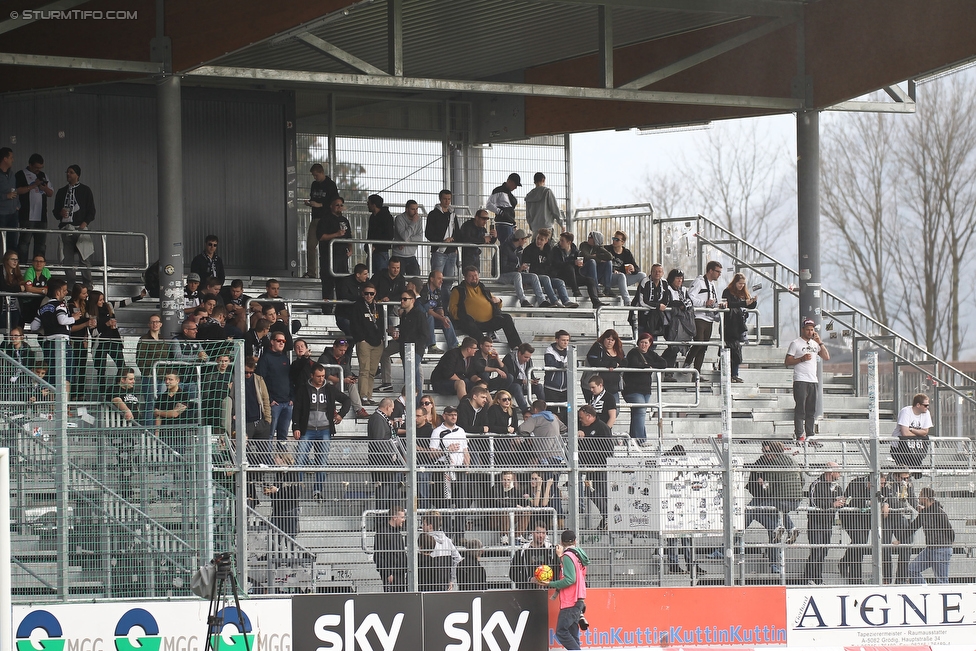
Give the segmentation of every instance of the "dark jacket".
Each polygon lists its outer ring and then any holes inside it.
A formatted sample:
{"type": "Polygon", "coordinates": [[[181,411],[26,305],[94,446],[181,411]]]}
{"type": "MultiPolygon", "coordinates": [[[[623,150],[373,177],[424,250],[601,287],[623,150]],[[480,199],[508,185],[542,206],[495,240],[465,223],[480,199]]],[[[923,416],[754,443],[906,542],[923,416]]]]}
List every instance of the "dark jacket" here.
{"type": "Polygon", "coordinates": [[[809,503],[811,508],[808,514],[808,530],[830,531],[832,529],[837,509],[834,505],[835,500],[844,495],[839,484],[827,480],[824,473],[812,482],[808,490],[809,503]]]}
{"type": "Polygon", "coordinates": [[[916,518],[908,525],[909,531],[915,531],[921,528],[924,533],[926,545],[930,547],[951,547],[954,541],[954,532],[949,519],[942,506],[938,501],[934,501],[929,507],[918,511],[916,518]]]}
{"type": "MultiPolygon", "coordinates": [[[[624,359],[615,357],[609,354],[601,343],[597,341],[591,347],[587,353],[586,360],[586,366],[590,367],[609,368],[614,368],[625,365],[624,359]]],[[[611,371],[601,370],[597,374],[603,378],[605,387],[609,393],[617,393],[620,389],[620,373],[611,371]]]]}
{"type": "MultiPolygon", "coordinates": [[[[19,215],[19,220],[22,227],[29,222],[30,210],[30,202],[31,192],[27,192],[18,196],[20,202],[19,215]]],[[[16,187],[27,187],[31,184],[27,182],[26,172],[22,169],[16,172],[15,177],[15,181],[16,187]]],[[[46,225],[47,221],[47,195],[41,192],[41,218],[40,222],[34,222],[46,225]]],[[[36,177],[46,179],[46,176],[43,170],[36,177]]]]}
{"type": "Polygon", "coordinates": [[[431,381],[438,381],[449,380],[455,375],[460,378],[464,378],[468,377],[470,366],[463,356],[462,352],[462,348],[458,347],[448,351],[441,357],[430,376],[431,381]]]}
{"type": "Polygon", "coordinates": [[[481,592],[488,589],[487,573],[485,569],[476,558],[467,554],[464,554],[461,561],[456,568],[458,589],[462,591],[476,591],[481,592]]]}
{"type": "MultiPolygon", "coordinates": [[[[295,393],[292,430],[299,430],[302,436],[307,432],[310,409],[310,398],[313,388],[307,383],[303,386],[298,388],[295,393]]],[[[324,385],[327,398],[327,411],[330,416],[330,423],[334,420],[335,415],[345,416],[349,409],[351,402],[349,396],[327,383],[324,385]]]]}
{"type": "MultiPolygon", "coordinates": [[[[667,367],[666,361],[650,348],[647,353],[643,353],[636,345],[626,356],[625,366],[629,368],[641,368],[646,369],[651,368],[662,369],[667,367]]],[[[623,393],[648,395],[652,393],[652,373],[624,373],[623,378],[623,393]]]]}
{"type": "Polygon", "coordinates": [[[391,527],[387,519],[382,519],[376,526],[374,541],[374,562],[384,583],[387,584],[387,577],[394,575],[393,585],[403,585],[405,581],[405,575],[407,567],[406,544],[403,527],[395,528],[391,527]]]}
{"type": "MultiPolygon", "coordinates": [[[[71,223],[76,227],[80,226],[83,222],[89,226],[95,217],[96,211],[92,190],[86,185],[80,183],[75,187],[74,196],[79,208],[73,215],[71,223]]],[[[58,190],[55,197],[54,207],[52,213],[57,223],[61,225],[61,217],[60,212],[64,208],[67,194],[68,186],[66,185],[58,190]]]]}
{"type": "Polygon", "coordinates": [[[485,432],[486,421],[488,409],[487,405],[476,413],[475,410],[468,399],[462,399],[457,406],[458,416],[457,421],[457,425],[469,435],[483,435],[485,432]]]}
{"type": "Polygon", "coordinates": [[[405,288],[406,280],[402,272],[394,278],[390,278],[387,270],[375,273],[370,282],[375,286],[377,292],[376,297],[377,301],[390,299],[388,300],[397,301],[405,288]]]}
{"type": "Polygon", "coordinates": [[[726,343],[733,344],[741,344],[743,336],[747,333],[746,317],[748,316],[744,309],[752,309],[756,307],[757,303],[757,299],[753,298],[749,301],[733,296],[726,287],[722,294],[722,299],[728,301],[729,312],[723,314],[724,320],[723,337],[726,343]]]}
{"type": "Polygon", "coordinates": [[[613,456],[614,444],[611,429],[601,420],[597,419],[591,426],[585,427],[580,424],[580,428],[584,433],[584,437],[578,439],[579,460],[581,465],[596,468],[605,468],[607,464],[607,459],[613,456]]]}
{"type": "Polygon", "coordinates": [[[521,590],[544,589],[544,587],[532,582],[535,569],[541,565],[549,565],[555,573],[559,567],[559,560],[554,547],[549,545],[541,547],[533,547],[530,542],[521,547],[512,558],[509,574],[510,579],[514,582],[516,588],[521,590]]]}
{"type": "MultiPolygon", "coordinates": [[[[374,240],[393,240],[395,232],[394,227],[394,219],[388,208],[384,206],[376,213],[371,215],[368,220],[367,239],[374,240]]],[[[385,252],[390,251],[392,245],[384,244],[373,245],[376,251],[385,252]]],[[[364,249],[369,253],[369,245],[364,245],[364,249]]]]}
{"type": "Polygon", "coordinates": [[[339,191],[335,182],[331,177],[327,176],[321,182],[313,180],[310,186],[309,193],[310,200],[322,204],[320,208],[311,207],[311,215],[312,219],[324,217],[329,211],[329,207],[334,199],[340,196],[339,191]]]}
{"type": "MultiPolygon", "coordinates": [[[[449,215],[442,212],[438,207],[429,212],[426,217],[425,238],[430,242],[443,242],[446,236],[449,220],[453,220],[453,237],[456,241],[460,227],[456,213],[452,211],[449,215]]],[[[444,253],[451,254],[457,251],[457,247],[444,247],[444,253]]],[[[432,248],[431,251],[437,251],[437,248],[432,248]]]]}
{"type": "Polygon", "coordinates": [[[529,264],[529,272],[539,275],[550,275],[549,252],[553,247],[551,243],[541,249],[533,242],[524,247],[521,257],[524,263],[529,264]]]}
{"type": "Polygon", "coordinates": [[[394,436],[390,420],[378,410],[370,415],[367,424],[368,456],[368,463],[372,466],[403,466],[402,461],[399,457],[394,440],[394,436]]]}
{"type": "Polygon", "coordinates": [[[399,337],[401,355],[407,343],[415,343],[415,354],[422,356],[429,340],[429,334],[426,314],[416,301],[413,309],[400,315],[399,330],[399,337]]]}
{"type": "Polygon", "coordinates": [[[522,264],[522,257],[523,249],[516,246],[513,239],[509,239],[499,245],[499,254],[501,262],[499,273],[504,273],[519,272],[522,264]]]}
{"type": "MultiPolygon", "coordinates": [[[[467,220],[461,227],[453,239],[457,242],[469,244],[486,244],[485,239],[488,235],[488,231],[486,228],[477,226],[475,219],[467,220]]],[[[461,254],[462,262],[462,266],[473,265],[477,266],[480,260],[481,248],[469,247],[462,249],[461,254]]],[[[496,242],[496,238],[491,238],[492,243],[496,242]]]]}
{"type": "Polygon", "coordinates": [[[517,349],[513,349],[504,357],[502,361],[504,369],[512,383],[521,385],[525,396],[528,397],[532,395],[531,390],[531,369],[533,368],[532,359],[529,359],[525,366],[525,379],[520,378],[520,370],[517,361],[518,352],[517,349]]]}
{"type": "Polygon", "coordinates": [[[194,257],[191,263],[191,273],[197,273],[201,279],[201,284],[205,283],[209,277],[216,277],[222,281],[226,278],[223,261],[216,253],[212,259],[207,257],[203,252],[194,257]]]}
{"type": "Polygon", "coordinates": [[[265,380],[271,401],[281,403],[286,403],[294,399],[290,377],[290,371],[291,363],[286,353],[277,354],[267,350],[259,359],[256,368],[256,373],[265,380]]]}
{"type": "Polygon", "coordinates": [[[631,251],[624,246],[620,254],[615,253],[612,245],[606,245],[604,248],[611,254],[613,271],[623,273],[627,273],[624,266],[628,264],[633,265],[635,274],[640,272],[641,270],[631,251]]]}
{"type": "Polygon", "coordinates": [[[803,495],[801,474],[793,460],[783,452],[766,452],[749,466],[756,468],[750,474],[746,487],[749,492],[755,497],[765,499],[800,499],[803,495]],[[757,480],[764,479],[762,484],[757,480]]]}
{"type": "Polygon", "coordinates": [[[365,341],[372,346],[382,346],[384,326],[379,311],[379,307],[374,303],[371,307],[361,297],[354,306],[350,317],[351,327],[351,336],[356,342],[365,341]]]}
{"type": "Polygon", "coordinates": [[[518,433],[519,419],[518,409],[513,405],[511,417],[505,412],[500,405],[492,405],[487,408],[487,413],[485,417],[485,424],[491,433],[514,436],[518,433]],[[507,427],[512,427],[514,431],[510,434],[507,427]]]}
{"type": "Polygon", "coordinates": [[[631,302],[631,306],[651,308],[651,311],[632,312],[628,315],[628,320],[632,327],[639,327],[641,331],[650,333],[656,337],[666,336],[670,313],[660,310],[660,305],[669,306],[672,295],[663,277],[656,287],[649,277],[641,281],[631,302]]]}
{"type": "MultiPolygon", "coordinates": [[[[362,294],[362,288],[365,282],[358,282],[355,272],[338,280],[336,287],[336,296],[337,300],[342,300],[355,301],[359,300],[362,294]]],[[[342,317],[349,319],[353,311],[353,306],[344,304],[336,306],[334,314],[338,317],[342,317]]]]}

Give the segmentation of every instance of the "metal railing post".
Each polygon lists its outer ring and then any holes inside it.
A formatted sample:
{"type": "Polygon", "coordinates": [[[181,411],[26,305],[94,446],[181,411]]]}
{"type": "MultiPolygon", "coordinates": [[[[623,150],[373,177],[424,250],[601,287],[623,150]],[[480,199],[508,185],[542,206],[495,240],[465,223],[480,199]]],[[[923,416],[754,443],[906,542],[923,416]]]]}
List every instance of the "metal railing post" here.
{"type": "MultiPolygon", "coordinates": [[[[404,417],[406,428],[406,444],[407,484],[406,488],[407,506],[407,522],[414,526],[416,522],[417,506],[417,441],[416,420],[410,412],[416,404],[416,397],[417,391],[414,367],[417,352],[415,344],[411,342],[404,347],[404,364],[406,405],[412,407],[405,410],[404,417]]],[[[407,537],[407,589],[412,592],[418,592],[417,551],[417,536],[413,534],[413,528],[407,528],[411,533],[407,537]]]]}
{"type": "Polygon", "coordinates": [[[734,475],[731,450],[732,424],[731,357],[731,351],[727,348],[721,348],[720,353],[722,408],[721,455],[723,467],[723,492],[724,496],[723,505],[723,525],[725,554],[723,560],[724,584],[728,586],[733,585],[734,577],[734,564],[735,560],[734,549],[735,534],[734,527],[735,494],[734,487],[734,475]]]}
{"type": "Polygon", "coordinates": [[[239,585],[248,586],[248,572],[246,559],[248,558],[248,524],[246,495],[249,467],[246,451],[246,422],[244,362],[244,340],[235,340],[234,345],[235,350],[234,381],[234,394],[236,429],[236,461],[239,473],[235,498],[238,517],[236,532],[237,561],[236,565],[239,585]]]}
{"type": "Polygon", "coordinates": [[[69,343],[66,339],[60,338],[52,342],[55,358],[56,387],[54,419],[53,423],[59,445],[58,459],[59,463],[56,482],[58,488],[56,497],[58,530],[57,586],[60,599],[65,602],[70,595],[69,576],[69,540],[70,520],[69,516],[70,470],[70,457],[67,427],[68,408],[67,369],[66,357],[69,343]]]}
{"type": "Polygon", "coordinates": [[[567,510],[568,520],[565,527],[578,531],[580,505],[579,501],[580,485],[578,442],[576,420],[577,414],[576,401],[576,390],[579,380],[579,371],[576,364],[576,345],[569,345],[567,351],[566,369],[567,377],[567,412],[566,416],[567,434],[567,442],[566,449],[567,455],[568,481],[567,492],[571,507],[567,510]]]}
{"type": "Polygon", "coordinates": [[[867,388],[869,408],[870,466],[871,471],[870,480],[871,492],[870,499],[871,509],[872,549],[872,565],[871,569],[872,583],[876,585],[881,585],[882,551],[882,523],[880,503],[874,496],[880,493],[880,486],[881,462],[879,440],[879,420],[877,352],[872,351],[867,353],[867,363],[868,369],[867,388]]]}

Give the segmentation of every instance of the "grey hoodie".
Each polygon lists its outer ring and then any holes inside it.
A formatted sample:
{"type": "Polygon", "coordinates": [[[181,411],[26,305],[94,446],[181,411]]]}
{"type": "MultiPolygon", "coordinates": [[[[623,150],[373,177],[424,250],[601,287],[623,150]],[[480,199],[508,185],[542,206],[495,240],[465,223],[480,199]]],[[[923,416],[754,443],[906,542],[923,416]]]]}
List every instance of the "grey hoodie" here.
{"type": "Polygon", "coordinates": [[[520,432],[530,435],[533,441],[533,449],[538,455],[540,460],[548,460],[556,457],[564,458],[565,454],[563,448],[561,437],[561,433],[567,431],[567,426],[549,410],[544,410],[525,419],[519,428],[520,432]]]}
{"type": "Polygon", "coordinates": [[[553,223],[557,223],[562,228],[564,224],[560,208],[552,190],[545,186],[536,186],[526,194],[524,199],[525,203],[526,217],[530,229],[534,233],[543,228],[552,229],[553,223]]]}

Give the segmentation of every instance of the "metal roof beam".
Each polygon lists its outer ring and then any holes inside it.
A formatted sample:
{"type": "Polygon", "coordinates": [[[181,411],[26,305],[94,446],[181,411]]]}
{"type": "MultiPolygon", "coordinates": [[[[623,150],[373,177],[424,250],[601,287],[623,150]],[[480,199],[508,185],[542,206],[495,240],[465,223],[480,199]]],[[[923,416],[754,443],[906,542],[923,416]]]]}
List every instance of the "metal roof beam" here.
{"type": "Polygon", "coordinates": [[[38,20],[35,16],[43,12],[58,11],[62,11],[71,9],[87,2],[89,0],[59,0],[36,9],[28,10],[21,12],[14,11],[10,13],[11,18],[0,22],[0,34],[7,33],[22,27],[32,24],[38,20]]]}
{"type": "Polygon", "coordinates": [[[884,91],[894,102],[905,103],[912,101],[907,92],[903,90],[897,85],[891,85],[883,88],[884,91]]]}
{"type": "Polygon", "coordinates": [[[8,65],[34,67],[44,67],[115,72],[141,73],[151,75],[164,73],[164,66],[160,63],[75,57],[37,55],[14,53],[0,53],[0,65],[8,65]]]}
{"type": "Polygon", "coordinates": [[[390,74],[399,77],[403,77],[403,0],[387,0],[388,44],[388,62],[390,74]]]}
{"type": "Polygon", "coordinates": [[[789,25],[795,22],[795,18],[788,17],[777,19],[758,27],[721,42],[713,46],[640,77],[620,86],[621,89],[637,90],[651,85],[661,80],[705,62],[789,25]]]}
{"type": "Polygon", "coordinates": [[[305,43],[316,50],[325,54],[347,65],[360,72],[373,75],[386,75],[387,73],[381,69],[310,33],[306,32],[295,36],[296,39],[305,43]]]}
{"type": "Polygon", "coordinates": [[[691,13],[715,13],[731,15],[769,16],[784,17],[798,17],[802,12],[804,3],[790,0],[548,0],[552,2],[573,4],[604,5],[655,11],[664,10],[691,13]]]}
{"type": "Polygon", "coordinates": [[[657,103],[743,107],[781,111],[793,111],[802,108],[802,101],[793,98],[744,96],[715,94],[630,90],[483,81],[470,81],[404,77],[270,69],[212,66],[203,66],[184,72],[187,76],[251,80],[267,82],[303,83],[341,86],[426,91],[486,93],[533,96],[657,103]]]}
{"type": "Polygon", "coordinates": [[[877,100],[853,100],[837,104],[826,108],[825,110],[834,111],[857,112],[896,113],[908,114],[916,113],[915,90],[914,80],[909,80],[907,92],[896,84],[887,86],[882,89],[893,101],[889,102],[877,100]]]}
{"type": "Polygon", "coordinates": [[[601,4],[598,8],[598,22],[599,58],[601,63],[600,74],[600,85],[605,88],[614,88],[613,57],[613,38],[612,7],[601,4]]]}

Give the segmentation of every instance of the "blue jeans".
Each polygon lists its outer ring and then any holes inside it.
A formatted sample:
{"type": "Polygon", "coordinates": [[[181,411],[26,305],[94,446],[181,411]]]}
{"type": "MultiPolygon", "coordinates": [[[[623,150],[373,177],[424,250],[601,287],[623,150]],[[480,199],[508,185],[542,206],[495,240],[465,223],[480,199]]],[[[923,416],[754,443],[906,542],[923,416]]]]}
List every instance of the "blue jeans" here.
{"type": "Polygon", "coordinates": [[[290,439],[290,431],[289,426],[292,419],[293,408],[293,404],[289,403],[280,403],[271,405],[272,419],[271,426],[272,438],[276,438],[281,441],[290,439]]]}
{"type": "Polygon", "coordinates": [[[908,567],[908,572],[911,583],[924,585],[925,581],[922,577],[922,572],[928,568],[933,568],[937,584],[948,584],[949,568],[952,552],[952,547],[926,547],[911,561],[908,567]]]}
{"type": "MultiPolygon", "coordinates": [[[[630,416],[630,437],[634,439],[642,442],[646,440],[646,434],[645,419],[647,407],[631,407],[630,416]]],[[[627,403],[649,403],[651,399],[651,394],[642,394],[633,393],[623,395],[627,403]]]]}
{"type": "MultiPolygon", "coordinates": [[[[312,465],[327,466],[331,435],[331,429],[308,429],[301,437],[298,444],[296,466],[307,466],[312,465]],[[310,456],[313,463],[308,463],[310,456]]],[[[325,471],[317,471],[313,491],[322,492],[326,475],[325,471]]],[[[304,473],[302,473],[302,480],[304,483],[304,473]]]]}
{"type": "Polygon", "coordinates": [[[431,271],[441,271],[445,277],[458,277],[458,272],[457,267],[458,255],[456,251],[453,253],[444,253],[434,250],[431,254],[431,271]]]}
{"type": "Polygon", "coordinates": [[[537,275],[543,290],[551,303],[556,303],[561,301],[564,304],[570,301],[565,282],[561,279],[543,275],[537,275]]]}
{"type": "Polygon", "coordinates": [[[379,251],[373,250],[371,256],[371,261],[372,265],[371,274],[375,274],[386,269],[388,266],[390,256],[389,251],[379,251]]]}
{"type": "MultiPolygon", "coordinates": [[[[458,339],[452,323],[448,317],[448,325],[441,328],[444,334],[448,350],[458,346],[458,339]]],[[[427,317],[428,331],[430,334],[429,346],[432,346],[436,344],[435,332],[435,320],[428,312],[427,317]]]]}
{"type": "MultiPolygon", "coordinates": [[[[573,606],[566,608],[560,609],[558,614],[555,635],[557,639],[564,648],[568,650],[581,650],[579,639],[579,620],[582,612],[584,601],[579,599],[573,606]]],[[[583,578],[578,576],[577,581],[583,578]]]]}

